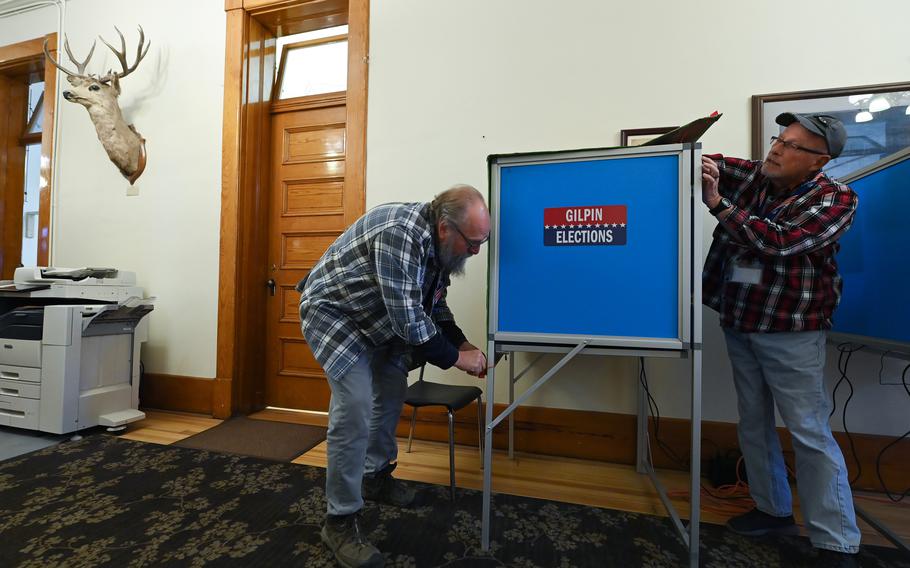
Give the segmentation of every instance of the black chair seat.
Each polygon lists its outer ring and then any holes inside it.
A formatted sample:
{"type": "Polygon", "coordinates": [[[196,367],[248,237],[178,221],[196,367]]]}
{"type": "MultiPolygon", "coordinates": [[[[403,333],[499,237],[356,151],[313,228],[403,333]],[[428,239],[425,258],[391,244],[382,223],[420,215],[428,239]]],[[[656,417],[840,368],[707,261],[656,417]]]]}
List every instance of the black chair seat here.
{"type": "Polygon", "coordinates": [[[464,386],[443,384],[425,381],[418,381],[407,388],[405,403],[413,407],[434,406],[444,406],[450,410],[456,411],[466,406],[478,398],[483,393],[480,388],[472,386],[464,386]]]}
{"type": "Polygon", "coordinates": [[[482,390],[475,386],[465,386],[444,384],[423,380],[425,367],[421,367],[419,380],[414,383],[407,388],[404,402],[413,408],[411,417],[407,451],[410,452],[416,421],[417,409],[426,406],[441,406],[446,408],[448,416],[448,433],[450,482],[450,498],[455,500],[455,492],[454,443],[455,439],[454,424],[454,413],[474,402],[477,401],[478,435],[478,449],[481,455],[481,465],[483,461],[483,436],[484,432],[483,415],[482,390]]]}

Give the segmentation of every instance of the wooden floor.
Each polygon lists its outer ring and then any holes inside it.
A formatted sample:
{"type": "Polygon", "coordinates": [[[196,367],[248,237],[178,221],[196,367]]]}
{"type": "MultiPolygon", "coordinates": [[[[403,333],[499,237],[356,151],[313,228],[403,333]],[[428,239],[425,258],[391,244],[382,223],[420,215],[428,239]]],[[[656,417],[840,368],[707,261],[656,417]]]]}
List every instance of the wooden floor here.
{"type": "MultiPolygon", "coordinates": [[[[637,474],[632,466],[582,460],[516,453],[515,459],[510,459],[505,451],[495,451],[493,465],[493,490],[504,493],[665,516],[666,512],[647,476],[637,474]]],[[[160,444],[170,444],[219,424],[219,420],[197,415],[146,410],[147,419],[132,424],[123,438],[160,444]]],[[[446,444],[415,440],[411,452],[407,454],[407,440],[400,440],[399,464],[395,477],[444,485],[449,484],[448,448],[446,444]]],[[[910,542],[910,503],[892,504],[882,494],[855,494],[857,504],[875,517],[906,542],[910,542]]],[[[481,490],[483,478],[479,453],[476,447],[455,446],[456,485],[481,490]]],[[[750,501],[713,499],[702,492],[701,517],[704,522],[722,524],[732,515],[752,508],[750,501]]],[[[688,518],[688,474],[676,471],[662,470],[657,473],[682,517],[688,518]]],[[[326,425],[326,415],[267,410],[250,416],[254,418],[320,425],[326,425]]],[[[320,467],[326,465],[326,447],[324,442],[292,462],[320,467]]],[[[864,522],[860,521],[864,544],[893,546],[864,522]]],[[[799,522],[800,516],[797,503],[796,515],[799,522]]]]}

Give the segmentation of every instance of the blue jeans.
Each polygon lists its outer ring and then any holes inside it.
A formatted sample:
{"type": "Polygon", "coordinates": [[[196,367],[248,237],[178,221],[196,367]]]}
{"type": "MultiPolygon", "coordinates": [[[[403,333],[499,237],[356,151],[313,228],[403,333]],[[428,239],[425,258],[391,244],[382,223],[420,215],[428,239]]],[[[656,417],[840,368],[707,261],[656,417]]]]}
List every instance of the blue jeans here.
{"type": "Polygon", "coordinates": [[[775,427],[774,403],[791,435],[796,459],[796,479],[806,530],[814,547],[852,553],[858,552],[860,540],[843,454],[833,438],[829,423],[831,404],[824,382],[826,332],[822,331],[771,333],[743,333],[724,329],[738,400],[739,421],[738,436],[746,467],[751,495],[759,510],[774,516],[792,515],[792,499],[779,440],[775,427]]]}
{"type": "Polygon", "coordinates": [[[364,475],[378,472],[397,459],[397,442],[395,434],[407,388],[407,374],[389,361],[387,349],[379,349],[364,352],[346,374],[337,380],[328,379],[332,393],[330,401],[327,440],[327,465],[326,482],[327,512],[331,515],[345,515],[359,511],[362,507],[361,483],[364,475]]]}

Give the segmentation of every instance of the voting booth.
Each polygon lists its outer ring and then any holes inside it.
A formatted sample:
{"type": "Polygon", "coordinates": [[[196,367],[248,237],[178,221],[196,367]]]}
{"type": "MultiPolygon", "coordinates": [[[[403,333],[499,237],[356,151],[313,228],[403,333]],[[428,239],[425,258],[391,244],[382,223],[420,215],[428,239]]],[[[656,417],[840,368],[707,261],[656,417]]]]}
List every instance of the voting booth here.
{"type": "MultiPolygon", "coordinates": [[[[482,545],[489,549],[493,429],[512,414],[516,407],[578,354],[593,355],[688,358],[692,365],[692,456],[700,454],[701,376],[701,281],[702,221],[700,145],[675,144],[660,146],[499,155],[489,157],[491,229],[489,284],[488,353],[499,354],[521,352],[562,353],[562,358],[519,397],[513,400],[514,357],[509,358],[510,405],[494,419],[493,404],[487,404],[482,545]]],[[[692,459],[692,523],[684,527],[653,472],[648,453],[646,392],[640,383],[638,411],[638,472],[650,475],[697,566],[699,505],[699,459],[692,459]]],[[[496,370],[491,368],[487,378],[488,398],[494,394],[496,370]]]]}
{"type": "MultiPolygon", "coordinates": [[[[906,229],[905,213],[910,205],[910,148],[905,148],[841,179],[857,193],[859,202],[852,226],[839,241],[840,250],[836,257],[843,282],[841,301],[833,316],[833,327],[828,336],[829,342],[853,344],[853,350],[860,347],[866,351],[910,362],[910,302],[905,301],[907,281],[910,277],[910,264],[903,260],[910,245],[910,234],[906,229]]],[[[910,553],[910,545],[862,507],[854,504],[856,514],[905,553],[910,553]]]]}
{"type": "Polygon", "coordinates": [[[905,300],[907,283],[910,278],[910,265],[903,260],[910,245],[910,234],[906,229],[905,213],[910,205],[910,147],[857,171],[843,179],[858,195],[859,202],[852,226],[839,241],[841,249],[836,257],[843,280],[843,292],[839,306],[833,315],[834,323],[831,336],[835,341],[850,341],[910,356],[910,303],[905,300]]]}

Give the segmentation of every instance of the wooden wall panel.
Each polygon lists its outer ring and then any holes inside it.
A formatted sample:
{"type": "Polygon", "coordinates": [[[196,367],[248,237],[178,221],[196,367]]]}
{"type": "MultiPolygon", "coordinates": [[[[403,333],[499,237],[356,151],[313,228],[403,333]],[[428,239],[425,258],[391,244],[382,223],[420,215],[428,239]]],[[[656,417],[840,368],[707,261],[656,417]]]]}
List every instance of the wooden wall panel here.
{"type": "MultiPolygon", "coordinates": [[[[237,289],[240,282],[239,266],[240,216],[239,199],[241,183],[241,142],[245,93],[243,89],[248,17],[243,9],[232,9],[226,12],[226,37],[223,106],[221,218],[219,273],[216,378],[232,381],[237,369],[235,357],[237,353],[238,306],[237,289]]],[[[233,402],[229,399],[214,401],[215,416],[221,418],[231,415],[233,402]]]]}
{"type": "Polygon", "coordinates": [[[227,12],[222,173],[222,207],[217,370],[213,407],[214,417],[226,418],[236,410],[249,412],[262,406],[263,392],[255,377],[261,372],[265,356],[261,330],[264,324],[266,270],[268,158],[270,116],[268,109],[272,78],[269,65],[274,59],[274,37],[240,8],[227,12]]]}
{"type": "Polygon", "coordinates": [[[292,128],[285,130],[286,141],[284,145],[287,152],[284,158],[284,164],[293,164],[317,161],[324,162],[326,158],[339,157],[345,157],[345,126],[336,124],[318,127],[292,128]]]}
{"type": "MultiPolygon", "coordinates": [[[[264,25],[275,35],[289,35],[313,30],[342,25],[348,23],[347,7],[347,0],[242,0],[244,8],[252,12],[260,22],[264,25]]],[[[236,2],[240,0],[227,0],[236,2]]]]}
{"type": "Polygon", "coordinates": [[[45,64],[43,46],[46,39],[50,53],[56,54],[56,34],[52,33],[40,38],[0,47],[0,73],[3,77],[3,85],[0,89],[0,112],[3,116],[0,120],[0,142],[3,146],[0,156],[0,203],[0,232],[2,239],[0,246],[0,278],[12,278],[12,272],[21,260],[22,204],[24,182],[25,148],[21,146],[19,137],[25,134],[28,82],[31,77],[42,77],[45,82],[40,174],[38,231],[38,264],[47,266],[49,262],[51,203],[55,101],[56,91],[56,67],[45,64]]]}
{"type": "Polygon", "coordinates": [[[335,178],[333,179],[313,179],[285,180],[284,185],[284,202],[283,215],[288,216],[303,216],[321,214],[343,214],[343,197],[344,185],[343,178],[335,178]]]}
{"type": "Polygon", "coordinates": [[[19,138],[24,132],[26,124],[28,85],[24,77],[5,77],[0,74],[0,171],[0,225],[0,279],[12,279],[15,268],[19,266],[21,260],[25,162],[25,147],[20,145],[19,138]]]}
{"type": "Polygon", "coordinates": [[[347,131],[353,134],[346,138],[346,157],[348,172],[345,178],[345,209],[347,217],[344,226],[350,225],[360,216],[353,213],[365,210],[365,192],[367,123],[369,59],[369,0],[349,0],[348,6],[349,20],[348,45],[348,70],[346,116],[347,131]]]}
{"type": "Polygon", "coordinates": [[[274,378],[276,396],[272,405],[280,408],[305,409],[312,407],[316,408],[327,409],[331,394],[328,384],[324,376],[315,377],[303,376],[287,376],[279,375],[274,378]]]}
{"type": "MultiPolygon", "coordinates": [[[[523,452],[634,465],[636,446],[636,417],[632,415],[523,406],[516,409],[515,450],[523,452]]],[[[882,488],[876,475],[875,462],[879,452],[895,438],[864,434],[852,434],[863,473],[854,486],[859,489],[881,492],[882,488]]],[[[906,439],[888,450],[882,460],[882,478],[892,491],[902,491],[910,485],[910,469],[906,465],[910,450],[910,439],[906,439]]],[[[702,421],[702,460],[738,448],[736,424],[710,421],[702,421]]],[[[684,460],[689,458],[690,420],[661,417],[659,430],[661,441],[684,460]]],[[[448,440],[448,425],[446,412],[438,407],[419,409],[415,431],[416,438],[443,442],[448,440]]],[[[456,414],[456,439],[460,444],[477,445],[476,405],[469,405],[456,414]]],[[[654,436],[655,424],[650,420],[651,444],[654,463],[657,468],[687,470],[687,466],[676,462],[659,447],[654,436]]],[[[845,457],[851,480],[857,471],[856,463],[851,454],[846,434],[836,431],[835,437],[845,457]]],[[[508,446],[508,421],[503,421],[494,432],[494,447],[505,450],[508,446]]],[[[792,469],[795,465],[790,435],[784,428],[779,428],[785,459],[792,469]]],[[[405,405],[397,430],[398,437],[407,437],[412,409],[405,405]]],[[[497,403],[494,407],[494,416],[503,411],[506,405],[497,403]]]]}
{"type": "Polygon", "coordinates": [[[281,305],[283,306],[281,320],[284,323],[299,324],[299,308],[300,294],[294,286],[280,286],[278,294],[281,294],[281,305]]]}
{"type": "Polygon", "coordinates": [[[142,378],[140,385],[140,408],[181,411],[208,415],[212,414],[214,380],[195,377],[147,373],[142,378]]]}
{"type": "Polygon", "coordinates": [[[328,247],[338,237],[339,233],[287,233],[282,235],[282,254],[281,267],[291,269],[309,269],[313,267],[328,247]]]}
{"type": "Polygon", "coordinates": [[[286,375],[311,376],[322,376],[322,368],[313,356],[305,340],[301,338],[293,337],[281,338],[281,347],[279,372],[286,375]]]}
{"type": "MultiPolygon", "coordinates": [[[[274,48],[271,37],[348,23],[348,0],[225,0],[227,12],[222,177],[222,212],[219,283],[218,355],[213,407],[216,417],[249,407],[245,400],[256,400],[264,386],[260,379],[262,368],[256,369],[253,361],[263,358],[265,349],[258,352],[261,326],[255,325],[263,310],[254,315],[253,308],[267,288],[257,269],[259,229],[270,227],[269,215],[260,216],[261,207],[268,209],[268,199],[248,198],[269,185],[268,173],[261,166],[269,155],[271,134],[259,126],[255,107],[256,77],[249,76],[249,59],[274,48]],[[250,154],[260,154],[258,163],[250,154]]],[[[348,115],[345,93],[334,93],[316,100],[312,98],[278,106],[282,111],[293,112],[298,105],[309,111],[306,120],[293,126],[300,128],[288,154],[297,163],[287,166],[284,202],[277,218],[289,221],[289,231],[295,235],[334,236],[364,211],[362,171],[353,177],[360,180],[352,201],[345,159],[341,159],[347,151],[350,127],[344,128],[348,115]],[[309,210],[298,206],[302,199],[310,199],[309,210]],[[343,207],[338,207],[339,193],[343,207]]],[[[298,326],[290,314],[291,294],[285,281],[272,275],[285,260],[267,255],[262,264],[278,284],[275,318],[281,326],[298,326]]],[[[358,53],[366,54],[369,2],[359,0],[357,4],[358,53]]],[[[361,78],[358,102],[362,106],[358,128],[366,128],[365,54],[356,73],[361,78]]],[[[328,393],[324,378],[313,382],[317,394],[315,404],[327,403],[328,393]]],[[[318,257],[312,250],[290,261],[312,265],[318,257]]],[[[262,92],[268,95],[273,87],[263,76],[259,78],[262,92]]],[[[362,147],[356,165],[366,169],[362,147]]],[[[294,267],[291,272],[304,273],[310,266],[294,267]]],[[[365,132],[357,132],[358,143],[365,143],[365,132]]],[[[259,65],[258,70],[271,69],[269,65],[259,65]]],[[[279,253],[287,257],[287,245],[279,253]]],[[[282,336],[292,333],[283,329],[282,336]]]]}

